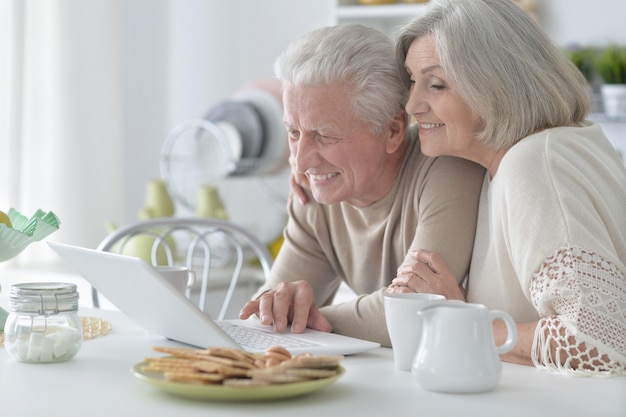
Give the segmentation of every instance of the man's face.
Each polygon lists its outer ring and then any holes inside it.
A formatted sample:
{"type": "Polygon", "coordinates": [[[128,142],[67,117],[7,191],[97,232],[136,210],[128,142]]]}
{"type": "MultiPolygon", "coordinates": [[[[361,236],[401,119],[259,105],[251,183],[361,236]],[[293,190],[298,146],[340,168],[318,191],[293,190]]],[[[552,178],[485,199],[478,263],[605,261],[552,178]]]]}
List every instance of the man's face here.
{"type": "Polygon", "coordinates": [[[351,91],[346,84],[336,83],[327,86],[317,87],[286,85],[283,90],[284,124],[287,130],[293,169],[307,177],[314,198],[320,203],[327,204],[346,202],[359,207],[368,206],[380,198],[380,191],[377,187],[377,179],[385,177],[381,174],[386,168],[385,162],[388,157],[384,135],[388,134],[387,130],[378,135],[373,135],[365,122],[358,120],[353,113],[350,98],[351,91]]]}

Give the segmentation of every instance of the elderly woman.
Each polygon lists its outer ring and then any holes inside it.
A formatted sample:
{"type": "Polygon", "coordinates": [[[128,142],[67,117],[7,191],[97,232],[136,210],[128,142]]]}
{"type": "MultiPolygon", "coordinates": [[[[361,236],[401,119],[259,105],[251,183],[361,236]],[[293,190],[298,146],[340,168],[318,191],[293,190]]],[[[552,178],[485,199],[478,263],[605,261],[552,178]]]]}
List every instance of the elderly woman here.
{"type": "Polygon", "coordinates": [[[283,332],[291,322],[291,332],[300,333],[306,327],[343,334],[390,345],[384,318],[383,293],[395,275],[411,249],[423,248],[438,252],[446,261],[455,282],[460,283],[468,273],[475,228],[478,200],[484,169],[478,165],[460,158],[446,157],[431,158],[421,154],[416,129],[407,127],[408,117],[404,109],[407,92],[400,79],[395,63],[393,42],[380,31],[360,25],[349,24],[315,30],[292,43],[277,60],[275,68],[283,90],[284,124],[287,129],[293,172],[306,182],[308,204],[302,204],[296,197],[290,201],[283,245],[272,268],[270,279],[241,311],[241,319],[257,313],[264,324],[272,324],[277,332],[283,332]],[[355,300],[332,305],[334,295],[343,281],[359,296],[355,300]]]}
{"type": "MultiPolygon", "coordinates": [[[[430,156],[451,155],[477,162],[487,169],[481,194],[476,235],[466,292],[460,290],[443,257],[435,251],[418,251],[413,255],[417,263],[402,269],[389,290],[435,292],[509,312],[518,323],[518,344],[502,359],[582,375],[601,373],[625,374],[626,354],[626,168],[598,125],[585,120],[590,104],[585,80],[536,23],[510,0],[441,0],[400,30],[397,46],[397,59],[410,94],[405,110],[418,121],[421,152],[430,156]]],[[[504,340],[503,328],[493,327],[498,343],[504,340]]]]}

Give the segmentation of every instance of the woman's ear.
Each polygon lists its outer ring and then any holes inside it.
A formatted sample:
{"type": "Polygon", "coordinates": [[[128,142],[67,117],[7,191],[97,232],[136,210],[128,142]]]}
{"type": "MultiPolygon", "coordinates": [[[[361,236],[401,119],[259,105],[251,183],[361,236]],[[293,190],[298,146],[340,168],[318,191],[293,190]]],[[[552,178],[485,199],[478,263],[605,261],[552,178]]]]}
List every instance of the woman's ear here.
{"type": "Polygon", "coordinates": [[[387,141],[386,148],[387,153],[391,154],[397,151],[400,147],[404,141],[405,137],[405,133],[408,125],[408,114],[403,110],[397,114],[387,127],[386,132],[387,137],[386,140],[387,141]]]}

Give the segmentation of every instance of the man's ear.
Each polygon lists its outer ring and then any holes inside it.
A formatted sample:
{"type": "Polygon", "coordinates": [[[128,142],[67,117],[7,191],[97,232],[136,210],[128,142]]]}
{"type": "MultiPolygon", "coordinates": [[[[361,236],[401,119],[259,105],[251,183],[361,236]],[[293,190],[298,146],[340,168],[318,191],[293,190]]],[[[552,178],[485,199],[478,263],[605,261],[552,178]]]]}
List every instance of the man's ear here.
{"type": "Polygon", "coordinates": [[[408,125],[408,114],[403,110],[399,112],[389,124],[386,130],[386,151],[390,154],[396,152],[400,147],[404,141],[405,137],[406,130],[408,125]]]}

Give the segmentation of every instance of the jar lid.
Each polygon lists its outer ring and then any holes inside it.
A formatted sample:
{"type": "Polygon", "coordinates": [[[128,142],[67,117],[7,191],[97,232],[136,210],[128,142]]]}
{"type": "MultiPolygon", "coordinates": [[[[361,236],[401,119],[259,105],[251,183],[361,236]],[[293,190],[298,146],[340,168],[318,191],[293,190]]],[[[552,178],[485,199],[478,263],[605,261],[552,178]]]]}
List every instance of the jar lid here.
{"type": "Polygon", "coordinates": [[[78,299],[79,297],[76,284],[55,282],[28,283],[16,284],[11,286],[8,311],[19,312],[37,313],[41,315],[46,315],[57,314],[61,312],[74,311],[78,310],[78,299]]]}

